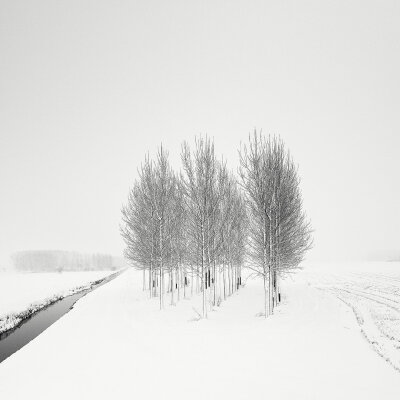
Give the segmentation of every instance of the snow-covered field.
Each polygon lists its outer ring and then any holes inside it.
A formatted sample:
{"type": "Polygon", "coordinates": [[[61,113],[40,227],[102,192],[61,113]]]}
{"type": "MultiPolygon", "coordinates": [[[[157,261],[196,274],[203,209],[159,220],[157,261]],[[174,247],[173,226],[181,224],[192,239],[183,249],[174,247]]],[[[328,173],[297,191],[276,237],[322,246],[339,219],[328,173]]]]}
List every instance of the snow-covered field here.
{"type": "Polygon", "coordinates": [[[400,372],[400,263],[367,263],[362,264],[344,264],[337,266],[333,265],[315,266],[304,273],[310,283],[322,291],[331,294],[348,306],[353,312],[362,333],[375,351],[398,371],[400,372]]]}
{"type": "Polygon", "coordinates": [[[13,327],[20,322],[20,316],[25,313],[35,311],[52,302],[57,299],[67,296],[90,286],[91,283],[112,273],[112,271],[92,271],[88,272],[39,273],[0,273],[0,333],[13,327]]]}
{"type": "Polygon", "coordinates": [[[396,345],[399,337],[398,312],[398,288],[400,277],[400,264],[389,263],[346,266],[330,265],[308,267],[283,283],[284,299],[274,315],[266,320],[256,316],[263,308],[262,282],[248,281],[246,286],[209,314],[208,320],[196,321],[195,308],[200,309],[201,297],[185,300],[162,311],[158,311],[158,299],[148,299],[148,293],[141,290],[141,274],[131,269],[79,300],[73,309],[25,347],[0,364],[0,398],[15,399],[70,399],[75,398],[114,399],[246,399],[261,398],[290,399],[400,399],[400,374],[394,367],[399,360],[396,345]],[[375,349],[385,356],[380,358],[375,349]]]}

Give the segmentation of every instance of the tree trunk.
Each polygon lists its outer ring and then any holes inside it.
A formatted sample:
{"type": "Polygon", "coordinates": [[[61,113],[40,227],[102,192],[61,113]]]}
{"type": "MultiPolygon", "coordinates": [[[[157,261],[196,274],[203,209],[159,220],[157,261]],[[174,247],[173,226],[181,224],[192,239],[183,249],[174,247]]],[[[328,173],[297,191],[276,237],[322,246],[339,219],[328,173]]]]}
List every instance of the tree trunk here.
{"type": "Polygon", "coordinates": [[[272,234],[272,217],[271,219],[272,213],[272,206],[270,206],[270,213],[269,234],[269,313],[272,314],[273,312],[272,291],[272,279],[273,259],[273,255],[272,234]]]}
{"type": "Polygon", "coordinates": [[[231,286],[230,271],[230,265],[229,262],[227,266],[228,282],[228,289],[229,287],[228,293],[228,297],[231,293],[231,286]]]}
{"type": "Polygon", "coordinates": [[[226,274],[225,265],[223,265],[223,286],[224,300],[226,300],[226,274]]]}
{"type": "Polygon", "coordinates": [[[149,284],[150,298],[152,298],[153,286],[153,278],[152,263],[152,259],[150,263],[149,280],[149,284]]]}
{"type": "Polygon", "coordinates": [[[264,288],[265,300],[265,319],[267,316],[267,305],[266,282],[266,275],[268,270],[267,263],[267,228],[266,224],[267,224],[266,220],[266,216],[264,216],[264,220],[263,239],[263,250],[264,254],[263,261],[263,270],[264,288]]]}
{"type": "Polygon", "coordinates": [[[178,295],[178,303],[180,300],[180,288],[181,284],[180,277],[181,273],[180,275],[180,265],[179,262],[177,267],[176,274],[177,289],[178,295]]]}
{"type": "Polygon", "coordinates": [[[216,304],[216,268],[215,261],[214,259],[213,268],[213,297],[213,301],[214,307],[216,304]]]}
{"type": "Polygon", "coordinates": [[[171,305],[174,305],[174,291],[175,287],[174,282],[174,274],[171,266],[170,276],[171,292],[171,305]]]}
{"type": "Polygon", "coordinates": [[[205,278],[206,280],[205,271],[205,240],[204,227],[202,223],[201,228],[202,248],[202,257],[201,264],[202,272],[201,270],[202,276],[202,315],[204,319],[206,316],[206,291],[205,278]]]}
{"type": "Polygon", "coordinates": [[[264,288],[264,317],[267,318],[267,294],[266,279],[266,275],[264,272],[263,276],[264,288]]]}
{"type": "Polygon", "coordinates": [[[163,293],[164,289],[163,274],[163,254],[162,235],[162,230],[163,226],[162,219],[159,219],[159,229],[160,249],[160,285],[159,289],[160,297],[160,309],[164,308],[163,307],[163,293]]]}

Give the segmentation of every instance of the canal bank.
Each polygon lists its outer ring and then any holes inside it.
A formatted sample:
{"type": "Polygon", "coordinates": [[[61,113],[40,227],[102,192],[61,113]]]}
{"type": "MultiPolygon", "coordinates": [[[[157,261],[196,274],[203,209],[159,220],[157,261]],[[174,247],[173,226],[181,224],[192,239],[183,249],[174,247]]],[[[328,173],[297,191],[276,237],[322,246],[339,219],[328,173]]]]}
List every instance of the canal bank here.
{"type": "Polygon", "coordinates": [[[23,313],[17,325],[0,334],[0,363],[24,346],[39,335],[50,326],[71,310],[76,302],[84,296],[114,279],[126,270],[125,269],[111,274],[106,277],[93,282],[88,287],[84,287],[80,290],[70,295],[60,298],[57,296],[51,299],[40,308],[28,310],[23,313]]]}

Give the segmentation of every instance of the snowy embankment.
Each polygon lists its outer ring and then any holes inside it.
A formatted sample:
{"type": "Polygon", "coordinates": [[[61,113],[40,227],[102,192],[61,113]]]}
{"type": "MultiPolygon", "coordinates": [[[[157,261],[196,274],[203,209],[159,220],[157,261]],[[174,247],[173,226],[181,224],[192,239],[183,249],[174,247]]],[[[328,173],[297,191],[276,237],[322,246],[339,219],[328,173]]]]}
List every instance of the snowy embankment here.
{"type": "Polygon", "coordinates": [[[158,311],[158,299],[148,299],[148,293],[141,290],[142,276],[140,272],[130,270],[79,300],[71,311],[19,351],[0,364],[0,398],[24,399],[28,398],[53,399],[91,398],[100,399],[116,398],[171,399],[254,399],[258,398],[287,399],[373,399],[398,400],[400,396],[400,375],[394,368],[375,353],[363,336],[352,310],[329,291],[320,288],[329,284],[330,273],[307,268],[282,284],[284,297],[274,316],[266,319],[255,316],[263,309],[263,289],[260,281],[248,281],[246,286],[209,314],[208,320],[196,321],[197,314],[192,308],[201,309],[201,296],[181,301],[175,306],[168,306],[162,311],[158,311]]]}
{"type": "Polygon", "coordinates": [[[90,288],[96,282],[104,278],[114,271],[91,271],[89,272],[40,273],[0,273],[0,334],[16,327],[21,321],[47,306],[65,297],[90,288]]]}

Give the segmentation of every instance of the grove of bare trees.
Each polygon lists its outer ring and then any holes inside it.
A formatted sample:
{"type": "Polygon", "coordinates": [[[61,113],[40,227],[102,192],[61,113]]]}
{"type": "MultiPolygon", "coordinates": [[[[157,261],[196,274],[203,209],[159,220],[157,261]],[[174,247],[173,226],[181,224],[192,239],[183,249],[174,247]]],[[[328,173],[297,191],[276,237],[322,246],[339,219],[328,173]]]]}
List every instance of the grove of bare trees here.
{"type": "Polygon", "coordinates": [[[191,147],[188,142],[183,143],[181,153],[182,169],[178,172],[174,171],[169,163],[168,152],[161,146],[154,160],[147,156],[138,170],[138,176],[122,209],[121,233],[126,245],[125,256],[131,265],[143,271],[143,290],[149,290],[149,297],[158,296],[160,309],[164,307],[166,294],[169,293],[171,305],[190,295],[201,293],[202,303],[201,317],[205,318],[212,306],[218,305],[242,286],[242,272],[244,267],[264,280],[264,316],[271,314],[280,300],[279,279],[298,267],[311,243],[311,229],[303,210],[297,170],[282,141],[275,137],[265,137],[255,132],[249,139],[249,143],[241,147],[238,177],[228,169],[226,162],[216,156],[213,141],[207,137],[199,136],[191,147]]]}

